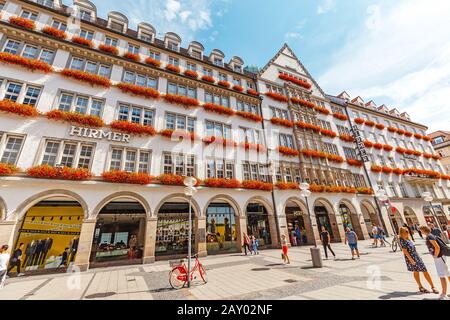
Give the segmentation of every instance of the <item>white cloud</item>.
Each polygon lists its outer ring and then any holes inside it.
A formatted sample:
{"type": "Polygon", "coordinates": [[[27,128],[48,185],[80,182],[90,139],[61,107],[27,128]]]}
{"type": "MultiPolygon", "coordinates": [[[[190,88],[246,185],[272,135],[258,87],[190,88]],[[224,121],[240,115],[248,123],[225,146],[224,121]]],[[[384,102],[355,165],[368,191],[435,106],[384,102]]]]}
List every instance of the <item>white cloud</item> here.
{"type": "Polygon", "coordinates": [[[324,0],[317,8],[317,14],[322,15],[320,14],[324,14],[328,12],[334,8],[336,4],[335,0],[324,0]]]}
{"type": "Polygon", "coordinates": [[[285,40],[296,39],[301,37],[301,34],[297,32],[287,32],[285,35],[285,40]]]}
{"type": "Polygon", "coordinates": [[[407,112],[411,115],[412,120],[429,126],[431,130],[446,129],[450,127],[450,43],[446,40],[450,38],[450,20],[447,15],[450,10],[450,0],[434,0],[432,7],[427,0],[401,0],[394,3],[372,6],[367,9],[366,29],[356,30],[350,39],[333,57],[333,66],[319,78],[319,82],[329,93],[338,93],[346,89],[352,96],[360,95],[367,101],[373,99],[378,105],[385,104],[407,112]]]}

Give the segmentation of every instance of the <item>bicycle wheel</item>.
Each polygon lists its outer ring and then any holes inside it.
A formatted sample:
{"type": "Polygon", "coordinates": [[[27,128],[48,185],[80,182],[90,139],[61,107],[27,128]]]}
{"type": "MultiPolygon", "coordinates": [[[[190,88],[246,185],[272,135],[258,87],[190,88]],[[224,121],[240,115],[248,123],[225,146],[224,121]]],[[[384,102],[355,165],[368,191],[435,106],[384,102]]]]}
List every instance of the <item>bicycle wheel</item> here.
{"type": "Polygon", "coordinates": [[[205,284],[208,282],[208,279],[206,271],[203,266],[204,265],[200,265],[199,268],[199,272],[201,277],[205,284]]]}
{"type": "Polygon", "coordinates": [[[177,290],[182,289],[185,285],[187,281],[186,273],[179,268],[175,268],[170,272],[169,277],[169,282],[172,288],[177,290]]]}
{"type": "Polygon", "coordinates": [[[392,243],[391,247],[393,252],[396,252],[398,248],[398,244],[397,240],[394,239],[392,242],[392,243]]]}

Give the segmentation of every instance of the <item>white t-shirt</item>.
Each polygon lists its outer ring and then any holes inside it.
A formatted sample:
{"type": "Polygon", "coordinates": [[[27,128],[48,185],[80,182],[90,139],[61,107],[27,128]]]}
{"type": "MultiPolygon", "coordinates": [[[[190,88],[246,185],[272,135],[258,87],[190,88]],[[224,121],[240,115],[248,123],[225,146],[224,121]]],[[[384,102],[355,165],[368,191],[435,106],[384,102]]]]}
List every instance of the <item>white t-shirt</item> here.
{"type": "Polygon", "coordinates": [[[0,254],[0,271],[6,270],[7,268],[10,257],[10,254],[5,252],[5,253],[0,254]]]}

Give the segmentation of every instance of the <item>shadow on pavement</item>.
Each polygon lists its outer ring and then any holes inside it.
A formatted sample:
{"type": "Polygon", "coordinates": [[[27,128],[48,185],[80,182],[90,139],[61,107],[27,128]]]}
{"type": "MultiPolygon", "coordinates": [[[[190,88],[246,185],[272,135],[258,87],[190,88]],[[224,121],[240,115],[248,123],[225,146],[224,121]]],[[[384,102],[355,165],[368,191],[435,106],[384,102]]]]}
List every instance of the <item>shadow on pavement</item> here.
{"type": "MultiPolygon", "coordinates": [[[[396,292],[389,293],[385,295],[379,297],[379,299],[384,300],[388,300],[398,298],[404,298],[417,295],[420,293],[414,292],[400,292],[394,291],[396,292]]],[[[428,300],[432,300],[434,299],[430,299],[428,300]]]]}

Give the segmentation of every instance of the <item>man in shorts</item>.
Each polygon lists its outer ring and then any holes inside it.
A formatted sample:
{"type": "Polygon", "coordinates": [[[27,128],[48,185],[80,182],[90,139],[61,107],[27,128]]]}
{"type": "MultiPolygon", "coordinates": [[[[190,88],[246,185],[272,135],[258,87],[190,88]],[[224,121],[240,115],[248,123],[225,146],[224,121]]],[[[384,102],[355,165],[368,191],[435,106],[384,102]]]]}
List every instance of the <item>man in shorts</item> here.
{"type": "Polygon", "coordinates": [[[345,244],[349,243],[348,244],[351,250],[352,256],[352,260],[355,260],[355,254],[359,259],[360,257],[360,256],[357,243],[358,241],[356,233],[353,231],[348,227],[346,227],[345,240],[345,244]]]}

